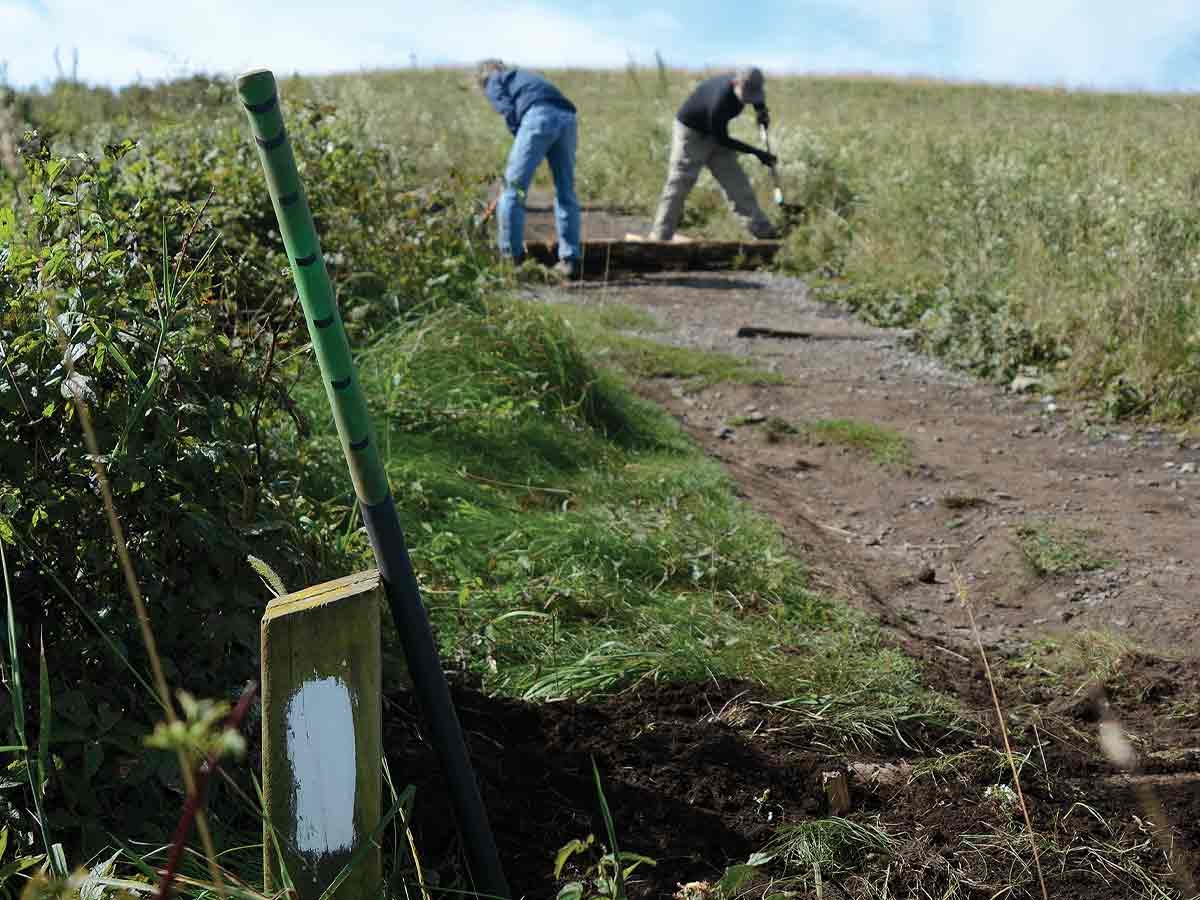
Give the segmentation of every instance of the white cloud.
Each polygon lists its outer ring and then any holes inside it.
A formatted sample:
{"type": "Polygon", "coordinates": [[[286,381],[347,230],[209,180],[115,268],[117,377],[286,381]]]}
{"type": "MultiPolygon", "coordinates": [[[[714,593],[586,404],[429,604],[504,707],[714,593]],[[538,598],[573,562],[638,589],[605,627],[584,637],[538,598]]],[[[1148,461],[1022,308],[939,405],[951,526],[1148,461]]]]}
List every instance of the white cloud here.
{"type": "MultiPolygon", "coordinates": [[[[982,78],[1028,82],[1061,82],[1075,86],[1162,86],[1163,73],[1173,54],[1196,42],[1195,4],[1189,0],[1156,0],[1152,3],[1100,2],[1085,0],[1005,0],[1004,4],[983,4],[977,14],[964,18],[963,54],[971,72],[982,78]]],[[[1195,86],[1198,63],[1191,67],[1195,86]]]]}
{"type": "MultiPolygon", "coordinates": [[[[969,79],[1031,84],[1064,84],[1077,87],[1152,88],[1181,87],[1170,80],[1179,76],[1180,55],[1200,45],[1194,0],[1156,0],[1141,4],[1120,0],[986,0],[970,3],[959,0],[821,0],[819,20],[794,9],[787,14],[796,34],[804,34],[807,25],[837,33],[837,39],[815,45],[807,44],[802,69],[832,72],[865,70],[906,74],[918,72],[969,79]],[[846,25],[855,21],[870,25],[846,32],[846,25]]],[[[1193,89],[1200,88],[1200,55],[1198,51],[1182,70],[1193,89]]]]}
{"type": "Polygon", "coordinates": [[[407,65],[413,53],[419,62],[467,61],[497,55],[538,66],[596,66],[623,62],[630,53],[645,55],[653,50],[638,37],[591,25],[579,18],[529,0],[481,9],[469,0],[444,0],[433,7],[419,0],[383,5],[356,0],[340,3],[245,4],[234,0],[127,0],[106,5],[101,13],[94,3],[81,0],[44,0],[45,14],[31,13],[26,0],[0,0],[0,34],[17,36],[15,43],[3,42],[0,59],[8,58],[10,79],[17,84],[35,83],[54,76],[53,52],[57,45],[68,58],[71,48],[79,48],[79,76],[86,81],[115,85],[197,71],[230,73],[261,65],[283,73],[341,71],[407,65]]]}
{"type": "Polygon", "coordinates": [[[81,79],[115,85],[200,71],[225,74],[263,65],[282,73],[343,71],[408,65],[412,53],[420,64],[470,61],[493,55],[531,66],[623,66],[631,57],[649,64],[658,48],[670,63],[696,66],[751,61],[773,71],[864,72],[946,75],[959,78],[1101,87],[1200,87],[1200,54],[1187,60],[1187,47],[1200,45],[1193,0],[1157,0],[1139,5],[1120,0],[741,0],[736,8],[703,0],[579,0],[571,6],[547,0],[525,0],[485,5],[479,0],[397,0],[393,2],[296,0],[286,5],[234,0],[118,0],[102,6],[87,0],[17,0],[0,0],[0,62],[8,61],[8,77],[16,84],[38,83],[54,77],[53,49],[60,46],[66,67],[72,48],[78,48],[81,79]]]}

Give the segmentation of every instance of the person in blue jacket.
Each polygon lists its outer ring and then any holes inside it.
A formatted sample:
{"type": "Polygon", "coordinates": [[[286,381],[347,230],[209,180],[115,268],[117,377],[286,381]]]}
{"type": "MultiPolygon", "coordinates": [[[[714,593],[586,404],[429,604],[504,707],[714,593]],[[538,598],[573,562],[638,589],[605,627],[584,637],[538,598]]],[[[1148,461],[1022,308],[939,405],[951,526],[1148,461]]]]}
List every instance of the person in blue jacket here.
{"type": "Polygon", "coordinates": [[[503,191],[497,206],[498,242],[501,255],[516,262],[522,260],[524,249],[525,206],[529,187],[538,166],[544,158],[549,164],[555,187],[555,216],[558,238],[559,261],[555,268],[558,273],[569,278],[579,277],[581,249],[580,209],[573,184],[577,141],[576,107],[551,83],[538,75],[510,66],[497,59],[488,59],[478,65],[478,82],[494,109],[503,117],[514,139],[508,158],[503,191]]]}

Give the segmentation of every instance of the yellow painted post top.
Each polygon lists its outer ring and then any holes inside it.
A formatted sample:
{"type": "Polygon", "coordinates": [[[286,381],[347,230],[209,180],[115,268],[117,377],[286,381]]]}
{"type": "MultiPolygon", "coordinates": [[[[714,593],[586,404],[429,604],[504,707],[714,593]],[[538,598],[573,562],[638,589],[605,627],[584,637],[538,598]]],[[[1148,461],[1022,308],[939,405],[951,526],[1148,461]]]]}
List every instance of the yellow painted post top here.
{"type": "Polygon", "coordinates": [[[345,598],[372,591],[380,587],[380,577],[377,569],[373,569],[316,585],[272,599],[267,606],[262,619],[264,623],[295,612],[313,608],[345,598]]]}

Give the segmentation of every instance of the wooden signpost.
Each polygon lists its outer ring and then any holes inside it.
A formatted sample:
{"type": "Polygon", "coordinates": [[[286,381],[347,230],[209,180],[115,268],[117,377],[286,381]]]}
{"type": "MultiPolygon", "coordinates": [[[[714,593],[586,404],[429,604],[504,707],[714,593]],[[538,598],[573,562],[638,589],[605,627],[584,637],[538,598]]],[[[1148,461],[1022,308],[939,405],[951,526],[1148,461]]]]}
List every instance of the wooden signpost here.
{"type": "MultiPolygon", "coordinates": [[[[261,624],[263,765],[264,804],[268,818],[264,839],[264,866],[267,894],[284,889],[281,862],[299,900],[317,900],[369,838],[380,821],[382,742],[380,609],[382,598],[379,574],[374,569],[277,598],[268,605],[261,624]]],[[[365,852],[333,896],[338,900],[373,900],[380,895],[382,878],[380,849],[377,844],[365,852]]]]}

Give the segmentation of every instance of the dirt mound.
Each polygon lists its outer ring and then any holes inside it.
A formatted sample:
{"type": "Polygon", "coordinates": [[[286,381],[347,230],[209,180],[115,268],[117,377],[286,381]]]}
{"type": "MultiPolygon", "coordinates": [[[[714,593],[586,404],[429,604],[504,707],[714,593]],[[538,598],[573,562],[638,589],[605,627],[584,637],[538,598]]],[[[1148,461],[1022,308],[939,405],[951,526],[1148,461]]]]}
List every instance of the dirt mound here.
{"type": "MultiPolygon", "coordinates": [[[[677,882],[719,877],[726,863],[743,860],[766,840],[773,822],[808,818],[821,813],[824,806],[820,756],[773,741],[756,742],[720,718],[722,707],[748,689],[742,684],[649,686],[594,705],[565,702],[537,706],[458,690],[456,701],[515,895],[552,896],[553,851],[573,838],[604,834],[592,772],[593,758],[600,772],[622,847],[655,858],[657,866],[640,871],[636,895],[655,897],[675,893],[677,882]]],[[[434,757],[414,733],[414,708],[409,695],[395,695],[386,745],[395,778],[418,786],[415,819],[418,845],[436,859],[456,841],[434,757]]]]}
{"type": "MultiPolygon", "coordinates": [[[[553,897],[553,852],[572,838],[605,834],[592,777],[593,758],[601,774],[622,849],[650,855],[658,865],[640,869],[629,891],[634,898],[671,897],[683,881],[714,880],[769,842],[777,826],[827,821],[832,814],[824,787],[825,772],[847,773],[851,800],[847,819],[869,829],[877,822],[886,834],[877,847],[849,845],[841,853],[819,833],[807,851],[829,853],[826,878],[850,897],[867,896],[868,879],[878,886],[886,868],[894,896],[940,896],[987,897],[1011,887],[1013,897],[1038,896],[1027,840],[999,740],[963,741],[925,756],[893,747],[874,754],[839,755],[828,752],[752,703],[756,692],[745,684],[652,685],[594,704],[566,702],[537,706],[456,689],[456,700],[515,897],[553,897]]],[[[1072,730],[1046,706],[1040,732],[1015,723],[1013,735],[1033,824],[1044,842],[1042,861],[1052,896],[1116,900],[1134,895],[1147,878],[1165,885],[1165,858],[1153,843],[1141,792],[1148,782],[1163,801],[1183,866],[1200,878],[1200,780],[1192,750],[1156,749],[1134,779],[1117,772],[1096,752],[1086,720],[1072,730]]],[[[394,778],[418,787],[414,828],[421,853],[430,860],[454,858],[457,839],[435,758],[420,738],[412,697],[395,693],[388,701],[386,744],[394,778]]],[[[935,679],[960,678],[951,668],[930,672],[935,679]]],[[[1019,722],[1035,721],[1028,705],[1019,722]]]]}

